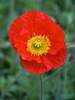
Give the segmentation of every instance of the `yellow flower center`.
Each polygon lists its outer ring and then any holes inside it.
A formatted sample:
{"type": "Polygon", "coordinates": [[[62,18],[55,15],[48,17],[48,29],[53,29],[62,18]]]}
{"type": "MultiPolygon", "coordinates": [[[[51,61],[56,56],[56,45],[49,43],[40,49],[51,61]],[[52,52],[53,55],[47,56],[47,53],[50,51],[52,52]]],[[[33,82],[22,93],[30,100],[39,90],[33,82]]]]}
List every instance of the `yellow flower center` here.
{"type": "Polygon", "coordinates": [[[27,52],[28,50],[31,54],[36,55],[38,56],[43,54],[47,54],[49,49],[50,49],[51,44],[49,40],[46,36],[45,36],[38,35],[34,36],[28,40],[27,45],[27,52]]]}

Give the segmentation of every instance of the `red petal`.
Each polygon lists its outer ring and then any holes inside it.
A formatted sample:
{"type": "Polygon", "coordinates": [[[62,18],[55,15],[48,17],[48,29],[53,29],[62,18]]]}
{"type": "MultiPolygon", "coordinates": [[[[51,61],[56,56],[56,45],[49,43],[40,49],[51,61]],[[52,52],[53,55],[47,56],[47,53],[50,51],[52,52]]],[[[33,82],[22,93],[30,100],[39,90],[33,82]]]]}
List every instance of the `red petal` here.
{"type": "Polygon", "coordinates": [[[36,56],[29,54],[31,53],[25,52],[24,53],[20,55],[23,60],[31,61],[35,61],[39,63],[41,63],[41,59],[40,56],[36,56]]]}
{"type": "Polygon", "coordinates": [[[24,46],[25,42],[27,42],[28,39],[32,36],[33,32],[32,32],[32,28],[34,27],[32,25],[31,22],[28,19],[25,19],[23,17],[18,17],[17,19],[14,20],[13,24],[11,24],[10,28],[9,28],[9,38],[11,42],[13,47],[17,49],[19,49],[21,44],[23,48],[24,49],[25,46],[24,46]],[[19,45],[19,47],[16,46],[19,45]],[[23,19],[24,19],[24,20],[23,19]]]}
{"type": "Polygon", "coordinates": [[[42,74],[50,70],[50,68],[47,68],[44,64],[40,63],[38,63],[35,61],[30,61],[22,60],[21,58],[21,61],[23,65],[24,68],[28,71],[33,74],[42,74]]]}
{"type": "Polygon", "coordinates": [[[55,68],[59,67],[64,64],[66,57],[66,48],[64,48],[62,49],[55,55],[51,55],[49,54],[45,56],[41,59],[43,59],[43,64],[48,66],[49,66],[50,63],[51,68],[55,68]],[[47,64],[48,64],[49,65],[47,65],[47,64]]]}
{"type": "Polygon", "coordinates": [[[53,27],[51,24],[52,29],[51,27],[50,32],[51,30],[52,34],[50,34],[51,46],[50,50],[49,51],[50,54],[56,54],[60,49],[64,47],[65,44],[64,33],[59,25],[58,25],[54,23],[53,27]]]}
{"type": "Polygon", "coordinates": [[[42,62],[43,63],[39,63],[35,61],[31,61],[23,60],[21,57],[21,61],[22,63],[24,68],[25,68],[31,73],[37,74],[41,74],[47,72],[52,69],[59,67],[64,64],[64,62],[66,58],[66,48],[64,48],[60,50],[56,55],[52,55],[48,54],[49,55],[44,56],[41,58],[42,62]]]}

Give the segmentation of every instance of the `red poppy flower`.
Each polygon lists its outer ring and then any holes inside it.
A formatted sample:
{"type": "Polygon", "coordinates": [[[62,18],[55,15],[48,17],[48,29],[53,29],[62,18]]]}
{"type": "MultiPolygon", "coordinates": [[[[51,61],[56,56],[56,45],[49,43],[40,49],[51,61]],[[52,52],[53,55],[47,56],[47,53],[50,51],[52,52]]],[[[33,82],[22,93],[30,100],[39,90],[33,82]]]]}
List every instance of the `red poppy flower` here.
{"type": "Polygon", "coordinates": [[[21,16],[15,19],[13,23],[10,27],[9,32],[9,37],[13,47],[15,48],[19,55],[21,59],[21,61],[24,67],[25,68],[30,72],[35,74],[39,74],[44,73],[55,68],[59,67],[64,63],[66,56],[66,47],[64,37],[64,33],[59,25],[54,22],[49,16],[39,11],[31,11],[27,12],[21,16]]]}

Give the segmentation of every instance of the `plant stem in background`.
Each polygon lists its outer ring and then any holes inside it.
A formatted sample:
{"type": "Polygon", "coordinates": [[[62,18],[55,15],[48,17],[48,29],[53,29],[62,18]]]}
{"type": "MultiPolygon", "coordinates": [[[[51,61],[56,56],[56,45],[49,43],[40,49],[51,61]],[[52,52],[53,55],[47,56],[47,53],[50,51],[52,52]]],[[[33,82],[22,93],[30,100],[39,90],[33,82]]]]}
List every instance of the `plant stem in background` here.
{"type": "Polygon", "coordinates": [[[43,100],[43,86],[42,75],[40,75],[40,100],[43,100]]]}

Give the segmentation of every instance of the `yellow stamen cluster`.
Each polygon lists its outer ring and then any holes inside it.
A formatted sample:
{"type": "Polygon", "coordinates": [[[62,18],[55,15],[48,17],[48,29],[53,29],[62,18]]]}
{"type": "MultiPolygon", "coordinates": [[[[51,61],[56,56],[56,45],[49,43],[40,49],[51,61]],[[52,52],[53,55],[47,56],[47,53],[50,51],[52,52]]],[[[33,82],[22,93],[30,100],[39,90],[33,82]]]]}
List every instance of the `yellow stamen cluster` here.
{"type": "Polygon", "coordinates": [[[27,52],[28,50],[31,54],[39,56],[43,54],[47,54],[49,49],[50,49],[51,44],[49,40],[46,36],[36,35],[32,37],[28,40],[27,45],[27,52]]]}

